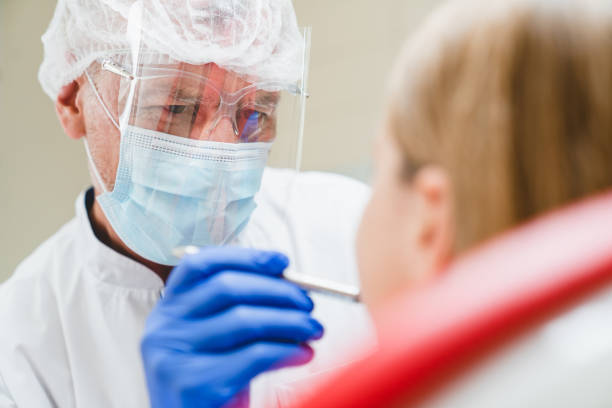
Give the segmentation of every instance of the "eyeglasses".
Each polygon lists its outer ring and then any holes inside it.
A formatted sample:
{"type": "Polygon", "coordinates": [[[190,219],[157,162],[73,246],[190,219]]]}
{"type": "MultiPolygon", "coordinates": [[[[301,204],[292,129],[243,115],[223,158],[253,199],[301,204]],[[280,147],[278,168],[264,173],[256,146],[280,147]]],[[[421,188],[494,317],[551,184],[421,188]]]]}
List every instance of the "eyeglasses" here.
{"type": "MultiPolygon", "coordinates": [[[[187,64],[178,64],[170,66],[139,66],[134,73],[110,59],[102,61],[102,69],[120,76],[129,83],[131,96],[130,108],[130,124],[139,127],[187,138],[237,143],[273,141],[276,135],[277,109],[281,96],[281,91],[287,89],[279,84],[271,83],[249,83],[245,77],[221,68],[214,64],[195,66],[187,64]]],[[[300,93],[296,90],[288,90],[293,93],[300,93]]]]}

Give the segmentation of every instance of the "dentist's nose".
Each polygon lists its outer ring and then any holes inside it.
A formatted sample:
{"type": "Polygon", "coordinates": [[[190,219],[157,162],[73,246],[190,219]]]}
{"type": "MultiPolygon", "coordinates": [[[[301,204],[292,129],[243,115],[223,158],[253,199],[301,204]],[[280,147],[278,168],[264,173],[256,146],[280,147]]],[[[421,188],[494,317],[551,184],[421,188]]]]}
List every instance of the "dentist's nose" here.
{"type": "Polygon", "coordinates": [[[209,140],[218,142],[233,143],[238,143],[240,135],[239,131],[235,125],[233,120],[228,116],[224,114],[214,126],[211,130],[209,140]]]}

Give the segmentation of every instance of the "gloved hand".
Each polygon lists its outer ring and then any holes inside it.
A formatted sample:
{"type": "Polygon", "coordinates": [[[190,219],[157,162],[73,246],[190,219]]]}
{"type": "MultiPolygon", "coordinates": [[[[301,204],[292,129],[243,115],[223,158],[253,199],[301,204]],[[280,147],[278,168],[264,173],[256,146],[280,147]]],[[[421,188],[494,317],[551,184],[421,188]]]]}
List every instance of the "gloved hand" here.
{"type": "Polygon", "coordinates": [[[322,337],[324,327],[310,316],[314,304],[301,288],[280,278],[284,269],[288,266],[288,259],[280,253],[228,247],[204,248],[199,254],[186,256],[170,275],[163,297],[148,318],[141,347],[150,399],[153,407],[191,407],[248,406],[248,387],[251,380],[262,372],[286,366],[304,364],[312,359],[313,351],[304,342],[322,337]]]}

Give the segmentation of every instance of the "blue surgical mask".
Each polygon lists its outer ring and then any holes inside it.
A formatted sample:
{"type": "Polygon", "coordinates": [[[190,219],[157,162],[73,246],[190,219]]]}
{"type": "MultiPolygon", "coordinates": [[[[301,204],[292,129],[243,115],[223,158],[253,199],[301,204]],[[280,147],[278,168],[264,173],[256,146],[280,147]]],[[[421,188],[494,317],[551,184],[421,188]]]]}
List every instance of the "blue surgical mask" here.
{"type": "MultiPolygon", "coordinates": [[[[172,250],[177,247],[192,245],[196,246],[221,245],[234,239],[246,225],[256,205],[253,197],[259,190],[271,143],[225,143],[188,139],[127,125],[122,132],[120,144],[120,157],[113,191],[106,191],[97,197],[100,206],[115,232],[126,245],[137,254],[151,261],[165,265],[176,265],[179,259],[172,255],[172,250]]],[[[86,148],[94,173],[103,189],[104,185],[97,171],[86,142],[86,148]]]]}

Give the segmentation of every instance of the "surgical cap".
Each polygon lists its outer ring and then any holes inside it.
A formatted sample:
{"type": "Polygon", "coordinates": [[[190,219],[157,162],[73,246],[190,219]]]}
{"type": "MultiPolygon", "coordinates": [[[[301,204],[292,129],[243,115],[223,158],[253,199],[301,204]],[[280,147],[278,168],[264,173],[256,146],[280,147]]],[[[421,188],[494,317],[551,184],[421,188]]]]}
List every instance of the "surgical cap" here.
{"type": "Polygon", "coordinates": [[[54,100],[62,87],[80,76],[91,63],[98,59],[129,51],[127,29],[130,10],[135,3],[142,1],[142,40],[147,49],[170,57],[176,60],[196,65],[213,62],[226,69],[263,80],[287,83],[295,82],[302,73],[303,37],[299,29],[291,0],[59,0],[52,21],[42,39],[44,50],[44,58],[39,71],[39,80],[45,92],[54,100]]]}

